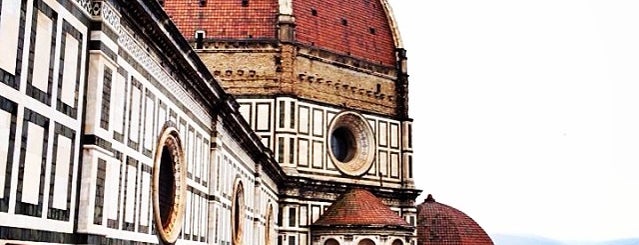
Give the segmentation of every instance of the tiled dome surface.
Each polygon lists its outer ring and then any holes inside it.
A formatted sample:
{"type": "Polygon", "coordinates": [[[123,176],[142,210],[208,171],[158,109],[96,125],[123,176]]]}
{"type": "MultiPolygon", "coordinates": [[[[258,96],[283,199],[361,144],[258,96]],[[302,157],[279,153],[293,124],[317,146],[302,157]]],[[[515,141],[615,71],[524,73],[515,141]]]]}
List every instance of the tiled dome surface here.
{"type": "Polygon", "coordinates": [[[301,43],[322,48],[340,53],[362,58],[385,65],[391,66],[395,64],[394,45],[392,33],[387,16],[380,1],[376,0],[293,0],[294,14],[296,18],[296,39],[301,43]],[[317,15],[312,15],[314,10],[317,15]]]}
{"type": "Polygon", "coordinates": [[[436,202],[432,196],[428,194],[428,198],[421,204],[417,206],[417,227],[418,241],[417,245],[493,245],[492,241],[485,231],[470,217],[464,213],[450,206],[436,202]]]}
{"type": "Polygon", "coordinates": [[[344,194],[327,209],[324,213],[313,225],[316,226],[373,226],[377,227],[382,226],[411,227],[408,223],[391,210],[370,192],[362,189],[354,189],[344,194]]]}

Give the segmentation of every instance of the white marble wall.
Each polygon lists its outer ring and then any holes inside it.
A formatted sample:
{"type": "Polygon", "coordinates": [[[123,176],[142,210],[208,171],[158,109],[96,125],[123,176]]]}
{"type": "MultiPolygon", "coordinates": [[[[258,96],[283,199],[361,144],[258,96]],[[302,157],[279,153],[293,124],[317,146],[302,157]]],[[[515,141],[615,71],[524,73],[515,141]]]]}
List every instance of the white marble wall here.
{"type": "MultiPolygon", "coordinates": [[[[152,233],[153,219],[151,201],[151,188],[154,152],[158,150],[157,139],[164,125],[171,124],[178,128],[185,155],[188,175],[187,208],[180,244],[229,244],[232,235],[230,227],[233,184],[236,179],[241,179],[245,186],[246,219],[243,240],[248,244],[264,244],[266,215],[269,205],[274,209],[273,217],[277,217],[277,184],[265,174],[226,130],[222,118],[213,118],[206,107],[182,85],[191,81],[178,81],[160,61],[163,54],[150,49],[153,45],[134,33],[107,2],[82,0],[70,1],[65,7],[55,0],[2,0],[0,15],[0,121],[0,221],[0,226],[27,233],[33,230],[68,237],[75,231],[114,240],[157,243],[159,238],[152,233]],[[104,21],[101,30],[89,30],[89,19],[104,21]],[[7,77],[19,78],[15,82],[7,77]]],[[[259,128],[273,128],[271,121],[259,122],[259,128]]],[[[265,108],[273,106],[260,105],[260,112],[265,108]]]]}
{"type": "Polygon", "coordinates": [[[11,227],[16,230],[31,229],[65,233],[73,232],[76,206],[77,190],[75,183],[79,178],[77,174],[81,124],[83,105],[76,100],[84,96],[86,60],[85,52],[88,33],[87,23],[83,23],[66,8],[54,0],[5,0],[0,2],[0,107],[0,215],[1,225],[11,227]],[[63,27],[67,25],[72,26],[79,36],[69,36],[63,27]],[[76,75],[59,76],[59,72],[76,75]]]}
{"type": "Polygon", "coordinates": [[[376,161],[365,175],[358,179],[346,178],[340,178],[343,176],[335,166],[328,155],[326,141],[329,125],[334,116],[339,113],[340,109],[286,97],[279,97],[275,99],[239,99],[240,111],[252,128],[261,136],[265,145],[271,148],[280,164],[285,167],[295,167],[302,175],[311,177],[319,173],[324,180],[345,181],[350,183],[355,182],[364,184],[379,185],[380,179],[385,182],[384,186],[401,187],[401,181],[413,179],[409,174],[409,159],[412,154],[412,149],[408,142],[411,122],[403,122],[372,114],[364,114],[376,137],[376,161]]]}

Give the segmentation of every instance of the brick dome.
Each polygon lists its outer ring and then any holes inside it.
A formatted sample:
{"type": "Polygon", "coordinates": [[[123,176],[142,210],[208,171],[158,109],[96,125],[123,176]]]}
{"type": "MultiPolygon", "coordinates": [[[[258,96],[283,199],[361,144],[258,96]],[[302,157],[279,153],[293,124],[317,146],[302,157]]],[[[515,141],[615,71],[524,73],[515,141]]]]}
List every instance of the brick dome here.
{"type": "Polygon", "coordinates": [[[239,40],[243,41],[252,40],[277,40],[279,16],[292,16],[294,23],[294,42],[300,45],[312,47],[386,66],[395,66],[396,60],[395,50],[401,46],[399,35],[387,0],[287,0],[283,1],[273,0],[222,0],[208,1],[164,0],[163,4],[166,11],[185,37],[189,40],[193,40],[197,31],[204,31],[208,40],[239,40]]]}
{"type": "Polygon", "coordinates": [[[405,220],[400,217],[387,206],[383,202],[368,191],[363,189],[352,189],[343,195],[335,201],[313,225],[314,227],[321,226],[327,227],[344,226],[362,226],[408,228],[411,226],[405,220]]]}
{"type": "Polygon", "coordinates": [[[494,245],[491,239],[487,234],[473,219],[464,213],[450,206],[436,202],[430,193],[426,200],[421,204],[417,206],[417,230],[418,240],[417,245],[494,245]]]}
{"type": "Polygon", "coordinates": [[[329,50],[366,59],[386,65],[394,65],[395,59],[395,47],[392,28],[389,24],[389,17],[384,5],[386,1],[374,0],[293,0],[294,15],[296,19],[296,39],[303,44],[315,46],[329,50]]]}

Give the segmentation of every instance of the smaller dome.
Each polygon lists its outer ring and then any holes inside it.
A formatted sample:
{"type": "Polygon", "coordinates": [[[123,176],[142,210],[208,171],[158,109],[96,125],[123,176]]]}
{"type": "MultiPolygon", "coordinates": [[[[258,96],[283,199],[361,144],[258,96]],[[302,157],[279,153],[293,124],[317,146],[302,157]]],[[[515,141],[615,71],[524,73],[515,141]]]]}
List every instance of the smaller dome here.
{"type": "Polygon", "coordinates": [[[418,241],[417,245],[493,245],[492,241],[485,231],[470,217],[464,213],[450,206],[436,202],[430,193],[423,203],[417,206],[417,229],[418,241]]]}
{"type": "Polygon", "coordinates": [[[400,228],[411,228],[408,223],[394,212],[379,199],[367,190],[355,188],[345,193],[335,201],[312,226],[318,227],[355,226],[373,227],[400,228]]]}

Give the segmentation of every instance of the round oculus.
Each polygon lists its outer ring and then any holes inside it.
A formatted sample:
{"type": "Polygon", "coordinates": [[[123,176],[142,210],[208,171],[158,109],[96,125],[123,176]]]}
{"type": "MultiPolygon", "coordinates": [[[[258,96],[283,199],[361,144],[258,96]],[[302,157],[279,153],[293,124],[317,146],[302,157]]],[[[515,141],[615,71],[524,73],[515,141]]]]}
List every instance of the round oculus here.
{"type": "Polygon", "coordinates": [[[342,172],[348,175],[355,176],[359,176],[365,173],[371,166],[374,160],[375,154],[375,141],[372,129],[363,116],[354,112],[346,111],[336,115],[329,125],[329,132],[327,136],[329,156],[337,168],[342,172]]]}
{"type": "Polygon", "coordinates": [[[156,152],[154,160],[152,192],[153,190],[153,212],[155,225],[158,235],[163,242],[170,244],[175,243],[180,233],[184,217],[186,190],[186,174],[184,153],[178,131],[175,127],[167,126],[159,138],[156,152]]]}

